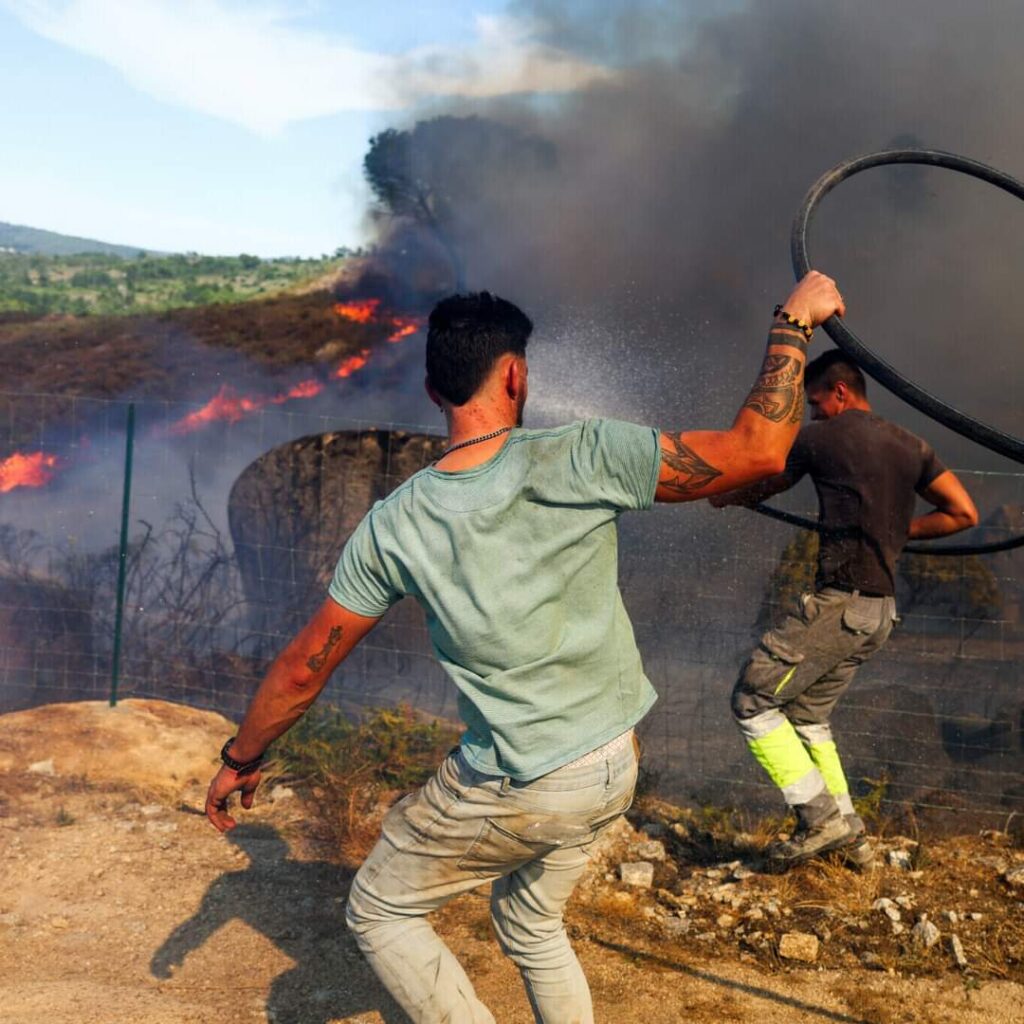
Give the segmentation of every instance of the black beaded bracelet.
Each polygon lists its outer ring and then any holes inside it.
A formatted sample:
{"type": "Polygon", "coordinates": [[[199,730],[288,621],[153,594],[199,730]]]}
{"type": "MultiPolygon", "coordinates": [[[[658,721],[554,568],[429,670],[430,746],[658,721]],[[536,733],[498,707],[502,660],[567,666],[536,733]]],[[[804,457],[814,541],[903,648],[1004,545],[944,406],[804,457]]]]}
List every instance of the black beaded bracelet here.
{"type": "Polygon", "coordinates": [[[813,330],[811,325],[790,314],[784,310],[780,303],[774,307],[773,315],[777,317],[781,317],[786,323],[801,330],[808,339],[812,338],[813,330]]]}
{"type": "Polygon", "coordinates": [[[259,769],[263,761],[265,755],[261,753],[258,757],[247,762],[241,762],[231,757],[228,752],[229,748],[238,737],[234,736],[227,740],[220,752],[220,757],[224,765],[233,770],[238,776],[251,774],[259,769]]]}

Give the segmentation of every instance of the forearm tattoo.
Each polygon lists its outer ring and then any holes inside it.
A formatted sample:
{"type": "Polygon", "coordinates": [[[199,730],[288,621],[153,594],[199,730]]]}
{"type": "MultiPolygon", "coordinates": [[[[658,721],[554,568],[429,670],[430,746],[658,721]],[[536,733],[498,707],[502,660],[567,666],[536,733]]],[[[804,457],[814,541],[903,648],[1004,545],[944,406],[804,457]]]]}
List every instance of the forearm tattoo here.
{"type": "Polygon", "coordinates": [[[776,325],[771,328],[769,335],[769,345],[787,346],[798,350],[806,355],[809,345],[809,340],[803,332],[788,326],[776,325]]]}
{"type": "Polygon", "coordinates": [[[322,649],[316,654],[309,657],[306,663],[308,668],[313,671],[318,672],[325,666],[332,651],[336,647],[342,636],[344,630],[339,626],[335,626],[330,629],[328,636],[322,649]]]}
{"type": "Polygon", "coordinates": [[[691,494],[703,488],[722,475],[722,471],[712,466],[682,441],[681,435],[668,435],[672,444],[672,450],[662,448],[661,457],[663,465],[671,469],[676,474],[672,479],[660,480],[658,485],[680,494],[691,494]]]}
{"type": "Polygon", "coordinates": [[[802,381],[802,361],[792,356],[770,353],[765,356],[760,375],[743,406],[776,423],[799,423],[803,416],[804,400],[802,381]]]}

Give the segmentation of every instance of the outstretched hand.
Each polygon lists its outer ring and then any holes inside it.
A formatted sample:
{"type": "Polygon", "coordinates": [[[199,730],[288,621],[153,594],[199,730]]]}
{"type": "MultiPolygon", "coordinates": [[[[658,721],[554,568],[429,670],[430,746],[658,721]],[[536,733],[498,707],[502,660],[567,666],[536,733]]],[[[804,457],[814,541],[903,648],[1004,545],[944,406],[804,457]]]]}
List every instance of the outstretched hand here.
{"type": "Polygon", "coordinates": [[[241,776],[224,765],[211,782],[208,790],[205,808],[206,816],[214,827],[221,833],[229,831],[235,827],[237,823],[227,811],[230,793],[241,791],[241,806],[247,810],[252,809],[255,792],[261,779],[261,773],[257,771],[241,776]]]}
{"type": "Polygon", "coordinates": [[[833,315],[844,316],[846,311],[845,302],[833,279],[817,271],[811,270],[800,280],[783,305],[783,309],[791,315],[810,323],[811,327],[816,327],[833,315]]]}

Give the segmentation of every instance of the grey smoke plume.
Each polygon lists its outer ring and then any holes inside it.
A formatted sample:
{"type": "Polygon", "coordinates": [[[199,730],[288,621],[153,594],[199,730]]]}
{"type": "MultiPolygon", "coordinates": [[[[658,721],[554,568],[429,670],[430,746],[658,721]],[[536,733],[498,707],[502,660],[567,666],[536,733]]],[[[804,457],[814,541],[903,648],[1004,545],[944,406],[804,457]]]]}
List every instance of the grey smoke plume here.
{"type": "MultiPolygon", "coordinates": [[[[1024,33],[1024,7],[1006,0],[971,6],[944,0],[846,3],[811,0],[702,4],[682,0],[560,3],[519,0],[513,9],[542,23],[546,42],[616,69],[614,77],[567,96],[445,107],[445,113],[481,113],[551,141],[558,151],[555,170],[530,176],[493,174],[461,218],[460,238],[470,287],[487,287],[515,299],[538,318],[535,393],[542,416],[603,412],[670,426],[720,426],[728,422],[756,368],[758,347],[772,307],[790,288],[788,226],[805,190],[821,172],[844,158],[894,145],[914,144],[952,150],[1024,175],[1024,146],[1017,109],[1024,73],[1017,48],[1024,33]]],[[[890,361],[944,397],[1016,433],[1024,424],[1012,387],[1017,356],[1016,276],[1024,253],[1024,211],[1014,199],[948,171],[902,168],[870,171],[825,200],[811,239],[816,266],[836,277],[849,302],[849,323],[890,361]]],[[[874,389],[880,410],[924,432],[963,464],[996,466],[1003,462],[956,440],[874,389]]]]}

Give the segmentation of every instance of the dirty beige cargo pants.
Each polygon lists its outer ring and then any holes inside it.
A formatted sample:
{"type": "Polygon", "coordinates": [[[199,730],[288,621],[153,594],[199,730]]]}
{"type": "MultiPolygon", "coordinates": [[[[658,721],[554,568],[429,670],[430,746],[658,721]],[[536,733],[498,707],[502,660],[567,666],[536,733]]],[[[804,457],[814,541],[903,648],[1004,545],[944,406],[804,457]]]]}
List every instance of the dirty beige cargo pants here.
{"type": "Polygon", "coordinates": [[[452,752],[425,787],[401,801],[385,817],[382,836],[354,879],[347,905],[347,923],[376,974],[415,1024],[494,1024],[494,1017],[478,999],[465,972],[424,917],[461,893],[491,881],[491,917],[502,949],[520,969],[536,1020],[548,1024],[591,1024],[593,1018],[589,988],[563,927],[562,911],[587,863],[592,842],[631,804],[638,766],[632,743],[596,763],[558,769],[529,783],[480,773],[471,768],[458,750],[452,752]]]}

